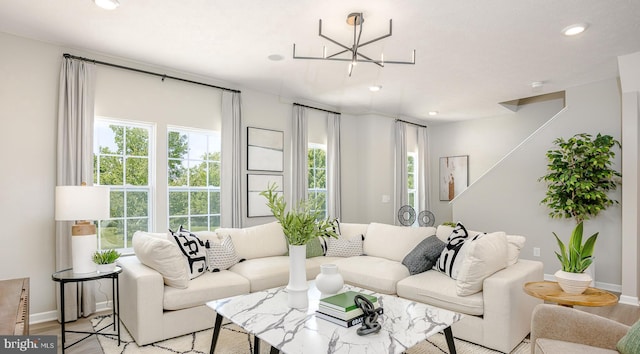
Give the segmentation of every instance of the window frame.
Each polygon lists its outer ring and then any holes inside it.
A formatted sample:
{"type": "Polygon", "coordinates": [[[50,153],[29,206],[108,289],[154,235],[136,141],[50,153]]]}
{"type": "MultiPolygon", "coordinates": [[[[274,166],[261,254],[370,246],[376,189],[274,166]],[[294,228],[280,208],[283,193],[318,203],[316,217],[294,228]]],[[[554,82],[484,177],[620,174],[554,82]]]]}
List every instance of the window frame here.
{"type": "Polygon", "coordinates": [[[318,188],[315,185],[314,188],[309,188],[309,185],[307,185],[307,189],[308,199],[310,199],[312,195],[316,196],[318,194],[324,194],[324,209],[323,214],[325,218],[328,214],[328,207],[327,198],[328,194],[326,176],[327,178],[327,163],[326,159],[327,155],[327,145],[320,144],[316,143],[308,143],[307,157],[312,149],[321,150],[324,152],[325,159],[324,162],[325,162],[324,166],[320,168],[315,165],[316,160],[314,157],[314,162],[313,167],[309,167],[307,171],[309,180],[311,177],[311,169],[315,170],[313,171],[323,170],[325,175],[325,184],[324,188],[318,188]]]}
{"type": "Polygon", "coordinates": [[[407,152],[407,204],[413,206],[414,210],[418,210],[418,188],[417,184],[418,178],[418,154],[415,152],[407,152]],[[412,189],[409,182],[411,175],[413,178],[413,187],[412,189]],[[413,167],[413,171],[409,171],[411,166],[413,167]],[[410,159],[413,159],[413,164],[410,163],[410,159]],[[413,194],[413,202],[411,202],[411,197],[413,194]]]}

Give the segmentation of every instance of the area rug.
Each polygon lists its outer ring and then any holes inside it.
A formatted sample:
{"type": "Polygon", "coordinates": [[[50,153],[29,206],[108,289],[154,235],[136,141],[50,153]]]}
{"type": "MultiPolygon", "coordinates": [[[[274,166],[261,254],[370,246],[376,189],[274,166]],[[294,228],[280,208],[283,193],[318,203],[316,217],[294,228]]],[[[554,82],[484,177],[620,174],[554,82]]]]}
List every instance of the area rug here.
{"type": "MultiPolygon", "coordinates": [[[[98,336],[99,342],[105,354],[143,354],[168,353],[189,354],[204,354],[209,352],[212,334],[212,329],[197,332],[143,346],[138,346],[127,331],[125,327],[121,325],[121,345],[117,346],[117,335],[98,336]]],[[[230,323],[223,323],[216,348],[216,353],[227,354],[251,354],[253,350],[253,337],[234,324],[230,323]]],[[[449,352],[444,335],[437,334],[432,336],[425,341],[407,350],[406,354],[440,354],[449,352]]],[[[457,354],[496,354],[501,352],[496,351],[456,338],[455,342],[457,354]]],[[[112,322],[110,314],[105,316],[97,316],[92,319],[92,325],[96,328],[100,328],[107,324],[112,322]]],[[[526,339],[513,350],[510,354],[530,354],[530,341],[526,339]]],[[[260,349],[260,354],[268,354],[270,347],[265,342],[261,342],[260,349]]]]}

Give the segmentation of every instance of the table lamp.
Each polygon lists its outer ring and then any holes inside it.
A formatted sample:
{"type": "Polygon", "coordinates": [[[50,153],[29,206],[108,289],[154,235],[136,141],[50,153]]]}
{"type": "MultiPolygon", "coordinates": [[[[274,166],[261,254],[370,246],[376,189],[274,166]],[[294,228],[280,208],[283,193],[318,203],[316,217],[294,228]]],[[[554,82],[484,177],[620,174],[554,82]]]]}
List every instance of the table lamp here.
{"type": "Polygon", "coordinates": [[[75,221],[71,231],[72,263],[73,273],[90,273],[96,271],[96,266],[92,259],[92,255],[97,249],[97,241],[96,226],[91,221],[110,218],[109,203],[110,199],[109,188],[104,186],[87,186],[83,184],[82,186],[57,186],[55,192],[55,219],[59,221],[75,221]]]}

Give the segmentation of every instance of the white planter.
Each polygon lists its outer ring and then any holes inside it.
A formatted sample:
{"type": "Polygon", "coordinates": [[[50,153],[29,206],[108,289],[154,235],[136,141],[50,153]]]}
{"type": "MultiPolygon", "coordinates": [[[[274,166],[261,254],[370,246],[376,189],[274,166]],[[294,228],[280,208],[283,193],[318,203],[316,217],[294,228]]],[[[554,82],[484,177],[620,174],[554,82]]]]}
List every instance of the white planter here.
{"type": "Polygon", "coordinates": [[[111,263],[109,264],[96,264],[97,272],[100,273],[106,273],[115,271],[116,263],[111,263]]]}
{"type": "Polygon", "coordinates": [[[336,294],[341,290],[344,284],[343,278],[338,271],[338,266],[334,264],[323,264],[320,268],[321,273],[316,276],[315,280],[316,286],[321,293],[321,298],[336,294]]]}
{"type": "Polygon", "coordinates": [[[306,245],[289,245],[289,260],[290,264],[289,275],[289,282],[286,288],[288,295],[288,307],[299,309],[304,309],[308,307],[308,286],[306,276],[306,245]]]}
{"type": "Polygon", "coordinates": [[[560,286],[564,292],[571,294],[581,294],[590,286],[592,279],[590,275],[586,273],[572,273],[559,270],[554,274],[560,286]]]}

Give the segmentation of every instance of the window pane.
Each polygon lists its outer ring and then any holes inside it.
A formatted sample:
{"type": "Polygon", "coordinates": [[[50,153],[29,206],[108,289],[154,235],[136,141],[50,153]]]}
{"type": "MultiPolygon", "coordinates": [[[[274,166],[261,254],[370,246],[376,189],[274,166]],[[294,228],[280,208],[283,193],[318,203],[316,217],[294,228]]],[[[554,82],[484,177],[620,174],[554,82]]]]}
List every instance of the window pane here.
{"type": "Polygon", "coordinates": [[[210,229],[212,230],[220,227],[220,216],[218,215],[214,215],[210,217],[210,229]]]}
{"type": "Polygon", "coordinates": [[[220,185],[220,163],[218,162],[210,162],[209,165],[209,172],[208,170],[209,176],[208,180],[209,182],[208,186],[214,186],[219,187],[220,185]]]}
{"type": "Polygon", "coordinates": [[[100,245],[101,249],[124,248],[124,222],[121,218],[116,220],[109,220],[100,222],[100,245]]]}
{"type": "Polygon", "coordinates": [[[188,192],[169,192],[169,216],[184,215],[188,215],[188,192]]]}
{"type": "Polygon", "coordinates": [[[408,189],[415,189],[414,184],[414,176],[413,174],[409,174],[408,176],[407,185],[408,189]]]}
{"type": "Polygon", "coordinates": [[[127,127],[126,132],[126,155],[137,156],[148,156],[149,137],[147,129],[140,128],[136,127],[127,127]]]}
{"type": "Polygon", "coordinates": [[[116,132],[119,132],[120,137],[122,134],[122,127],[116,126],[111,126],[104,122],[96,122],[94,127],[95,137],[95,143],[98,147],[96,150],[94,147],[94,153],[109,154],[119,154],[118,150],[118,146],[116,143],[116,132]]]}
{"type": "Polygon", "coordinates": [[[324,170],[317,170],[316,173],[316,179],[315,184],[316,182],[316,188],[325,189],[326,191],[326,171],[324,170]]]}
{"type": "Polygon", "coordinates": [[[123,161],[122,157],[110,156],[101,156],[99,159],[99,163],[100,185],[123,185],[123,161]]]}
{"type": "Polygon", "coordinates": [[[206,155],[208,151],[207,140],[207,135],[199,133],[189,133],[188,146],[189,144],[189,159],[193,159],[197,160],[206,158],[206,155]]]}
{"type": "Polygon", "coordinates": [[[207,163],[200,160],[192,160],[188,162],[190,166],[189,171],[189,186],[206,186],[207,184],[206,177],[207,179],[207,163]]]}
{"type": "Polygon", "coordinates": [[[147,231],[149,228],[149,218],[142,218],[140,219],[131,219],[127,220],[127,242],[126,247],[132,247],[132,240],[133,234],[137,231],[147,231]]]}
{"type": "Polygon", "coordinates": [[[208,215],[208,191],[196,191],[191,193],[191,210],[190,215],[208,215]]]}
{"type": "Polygon", "coordinates": [[[172,230],[178,230],[181,225],[186,228],[188,229],[189,227],[188,222],[188,218],[186,217],[170,217],[169,220],[169,228],[172,230]]]}
{"type": "Polygon", "coordinates": [[[220,214],[220,192],[218,191],[212,191],[210,194],[210,209],[209,214],[220,214]]]}
{"type": "Polygon", "coordinates": [[[148,185],[148,171],[149,171],[147,158],[127,158],[126,163],[127,163],[126,182],[127,184],[137,186],[143,186],[148,185]]]}
{"type": "Polygon", "coordinates": [[[407,166],[409,174],[414,172],[414,157],[412,156],[408,156],[408,162],[407,166]]]}
{"type": "Polygon", "coordinates": [[[182,164],[182,160],[168,160],[168,186],[187,186],[187,170],[182,164]]]}
{"type": "Polygon", "coordinates": [[[188,157],[186,154],[188,150],[187,139],[187,135],[174,131],[170,131],[168,134],[168,158],[181,159],[188,157]]]}
{"type": "Polygon", "coordinates": [[[415,194],[413,193],[409,193],[409,202],[408,200],[409,205],[414,206],[415,206],[415,194]]]}
{"type": "Polygon", "coordinates": [[[209,230],[208,229],[208,216],[200,216],[196,217],[191,217],[190,231],[192,232],[209,230]]]}
{"type": "Polygon", "coordinates": [[[127,217],[139,217],[148,216],[148,192],[127,192],[127,217]]]}
{"type": "Polygon", "coordinates": [[[110,195],[110,217],[115,218],[124,217],[125,213],[124,208],[124,191],[117,191],[111,190],[110,195]]]}

